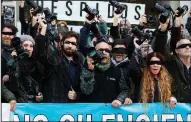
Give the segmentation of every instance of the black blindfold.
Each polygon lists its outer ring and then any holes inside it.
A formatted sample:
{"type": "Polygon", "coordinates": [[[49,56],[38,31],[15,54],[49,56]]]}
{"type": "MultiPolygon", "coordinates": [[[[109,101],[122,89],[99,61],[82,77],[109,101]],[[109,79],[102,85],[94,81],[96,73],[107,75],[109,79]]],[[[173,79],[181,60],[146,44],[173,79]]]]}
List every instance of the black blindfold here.
{"type": "Polygon", "coordinates": [[[128,54],[128,50],[125,48],[113,48],[112,51],[112,53],[121,54],[128,54]]]}
{"type": "Polygon", "coordinates": [[[149,61],[149,65],[155,65],[153,64],[162,65],[162,62],[160,61],[149,61]]]}
{"type": "Polygon", "coordinates": [[[3,35],[16,35],[12,32],[2,32],[3,35]]]}

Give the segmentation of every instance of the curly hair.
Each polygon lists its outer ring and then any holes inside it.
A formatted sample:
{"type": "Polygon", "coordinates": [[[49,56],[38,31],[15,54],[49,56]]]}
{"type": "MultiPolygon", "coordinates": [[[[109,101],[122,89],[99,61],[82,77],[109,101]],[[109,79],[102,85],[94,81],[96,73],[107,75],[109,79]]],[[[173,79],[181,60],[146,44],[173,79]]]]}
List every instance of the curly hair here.
{"type": "MultiPolygon", "coordinates": [[[[154,98],[154,89],[155,91],[154,82],[154,76],[151,72],[149,68],[148,62],[147,64],[147,67],[144,68],[143,73],[141,84],[141,102],[145,103],[149,102],[149,98],[151,97],[152,102],[154,98]]],[[[160,102],[164,102],[162,103],[168,102],[170,101],[171,93],[171,81],[172,81],[171,77],[166,68],[162,65],[159,73],[157,78],[159,87],[160,95],[160,102]]],[[[148,56],[147,62],[150,61],[152,57],[156,57],[160,59],[161,62],[164,61],[162,55],[158,54],[160,53],[152,52],[154,53],[150,53],[148,56]]]]}

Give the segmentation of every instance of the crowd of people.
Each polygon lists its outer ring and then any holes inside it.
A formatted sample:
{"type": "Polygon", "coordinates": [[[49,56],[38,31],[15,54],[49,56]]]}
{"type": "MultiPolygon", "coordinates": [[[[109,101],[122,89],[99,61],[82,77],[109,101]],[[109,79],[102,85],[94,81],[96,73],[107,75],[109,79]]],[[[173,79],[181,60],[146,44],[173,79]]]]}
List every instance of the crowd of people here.
{"type": "Polygon", "coordinates": [[[100,16],[94,16],[91,20],[86,16],[84,24],[79,33],[69,31],[65,21],[58,21],[56,17],[51,17],[50,23],[42,11],[36,14],[34,9],[30,9],[30,20],[25,19],[25,1],[21,1],[19,8],[19,17],[22,27],[22,36],[16,37],[18,29],[13,25],[2,23],[2,31],[1,36],[2,40],[1,47],[1,69],[2,101],[11,103],[11,110],[15,110],[17,103],[111,103],[113,107],[119,107],[122,105],[128,105],[134,103],[151,103],[156,102],[169,103],[169,108],[174,108],[177,102],[186,103],[191,103],[191,45],[191,26],[188,22],[185,26],[190,35],[182,34],[182,16],[175,16],[173,20],[171,13],[165,23],[160,21],[157,28],[149,37],[145,38],[145,31],[148,25],[147,16],[143,14],[140,18],[140,23],[133,28],[127,19],[119,21],[123,11],[114,15],[112,24],[110,28],[110,34],[107,30],[107,22],[100,16]],[[136,33],[134,32],[136,29],[141,30],[136,33]],[[168,39],[168,32],[172,36],[168,39]]]}

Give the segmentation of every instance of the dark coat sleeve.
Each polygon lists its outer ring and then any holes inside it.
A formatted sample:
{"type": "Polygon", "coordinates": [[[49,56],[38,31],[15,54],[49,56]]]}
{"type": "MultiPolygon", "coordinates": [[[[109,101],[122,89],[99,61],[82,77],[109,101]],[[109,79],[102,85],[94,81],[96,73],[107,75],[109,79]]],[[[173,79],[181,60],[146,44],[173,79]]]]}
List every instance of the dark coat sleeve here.
{"type": "Polygon", "coordinates": [[[120,26],[111,26],[110,29],[110,34],[113,38],[114,39],[119,39],[120,38],[119,27],[120,26]]]}
{"type": "Polygon", "coordinates": [[[90,32],[90,29],[91,25],[87,23],[83,24],[85,25],[80,29],[80,40],[79,47],[80,51],[83,55],[84,56],[86,57],[89,49],[88,41],[88,37],[90,32]]]}
{"type": "Polygon", "coordinates": [[[165,32],[161,32],[159,29],[156,33],[155,40],[154,49],[152,49],[156,52],[158,52],[164,55],[164,56],[168,54],[166,53],[170,53],[169,52],[167,48],[167,31],[165,32]]]}
{"type": "Polygon", "coordinates": [[[36,48],[36,55],[37,59],[40,63],[44,64],[46,60],[46,36],[40,34],[40,35],[37,36],[35,40],[36,48]]]}
{"type": "Polygon", "coordinates": [[[1,85],[1,93],[2,91],[1,95],[2,93],[2,97],[6,102],[10,102],[12,100],[16,100],[15,95],[2,84],[1,85]]]}
{"type": "Polygon", "coordinates": [[[173,27],[171,31],[172,35],[171,33],[171,38],[170,43],[171,51],[174,53],[172,54],[176,54],[175,51],[176,47],[176,43],[181,39],[181,28],[179,27],[173,27]]]}
{"type": "Polygon", "coordinates": [[[120,68],[121,74],[121,76],[119,82],[119,94],[117,98],[117,100],[118,100],[123,104],[125,100],[125,98],[128,98],[129,96],[129,88],[127,84],[126,83],[125,78],[121,69],[120,68]]]}
{"type": "Polygon", "coordinates": [[[128,67],[129,71],[129,75],[131,78],[135,86],[134,89],[134,93],[132,97],[133,97],[133,102],[139,102],[140,94],[140,89],[142,74],[142,69],[140,69],[144,66],[141,66],[142,63],[140,58],[143,58],[134,52],[132,56],[128,67]]]}
{"type": "Polygon", "coordinates": [[[29,27],[25,20],[25,13],[24,6],[22,9],[19,5],[19,19],[21,23],[22,31],[21,35],[22,34],[25,33],[25,35],[28,31],[28,27],[29,27]]]}

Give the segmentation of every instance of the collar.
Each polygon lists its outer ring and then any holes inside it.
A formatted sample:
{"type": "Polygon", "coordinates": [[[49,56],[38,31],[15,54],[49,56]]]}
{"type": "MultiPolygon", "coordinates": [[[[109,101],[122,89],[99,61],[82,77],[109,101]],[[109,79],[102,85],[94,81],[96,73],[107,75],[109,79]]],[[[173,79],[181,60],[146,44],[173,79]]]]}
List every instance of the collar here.
{"type": "Polygon", "coordinates": [[[120,62],[116,62],[113,57],[112,59],[111,57],[111,62],[116,66],[121,65],[119,64],[125,63],[131,60],[128,59],[128,57],[126,58],[120,62]]]}
{"type": "Polygon", "coordinates": [[[1,44],[1,48],[8,51],[12,52],[14,49],[13,47],[6,45],[2,43],[1,44]]]}
{"type": "Polygon", "coordinates": [[[73,56],[73,60],[70,60],[70,62],[64,54],[63,57],[63,61],[64,59],[67,63],[78,64],[77,61],[77,60],[76,56],[73,56]]]}

